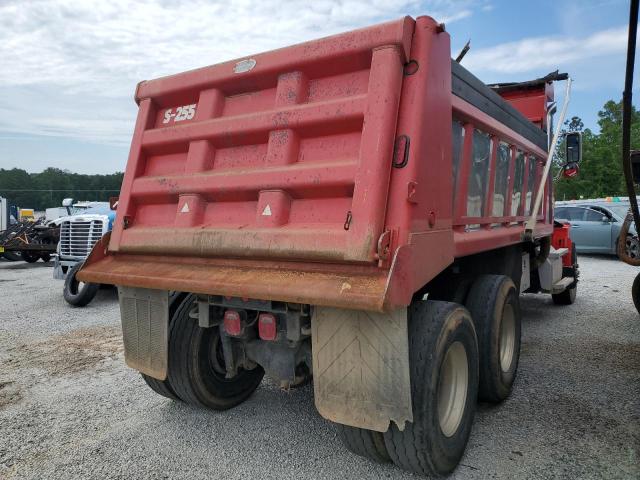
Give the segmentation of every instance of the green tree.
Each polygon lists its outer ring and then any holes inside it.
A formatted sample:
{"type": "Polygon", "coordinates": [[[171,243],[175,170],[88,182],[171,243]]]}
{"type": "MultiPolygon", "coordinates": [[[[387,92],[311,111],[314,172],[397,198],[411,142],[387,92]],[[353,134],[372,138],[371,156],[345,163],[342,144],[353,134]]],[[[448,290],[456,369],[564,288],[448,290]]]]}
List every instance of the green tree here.
{"type": "Polygon", "coordinates": [[[8,198],[10,204],[26,208],[33,208],[37,210],[44,210],[45,208],[59,206],[64,198],[71,197],[77,200],[106,201],[112,196],[117,196],[120,190],[123,174],[119,172],[105,175],[88,175],[72,173],[68,171],[55,168],[48,168],[39,173],[28,173],[23,170],[14,168],[10,170],[0,168],[0,196],[8,198]]]}
{"type": "MultiPolygon", "coordinates": [[[[581,130],[584,125],[577,116],[565,123],[565,131],[582,131],[583,137],[583,157],[578,178],[567,179],[559,176],[555,186],[556,200],[563,200],[585,198],[593,198],[626,194],[621,163],[622,113],[622,103],[609,100],[598,113],[598,124],[601,130],[597,135],[588,129],[581,130]]],[[[634,106],[632,111],[631,148],[637,150],[640,146],[640,117],[634,106]]],[[[564,161],[562,144],[554,162],[556,171],[564,161]]]]}

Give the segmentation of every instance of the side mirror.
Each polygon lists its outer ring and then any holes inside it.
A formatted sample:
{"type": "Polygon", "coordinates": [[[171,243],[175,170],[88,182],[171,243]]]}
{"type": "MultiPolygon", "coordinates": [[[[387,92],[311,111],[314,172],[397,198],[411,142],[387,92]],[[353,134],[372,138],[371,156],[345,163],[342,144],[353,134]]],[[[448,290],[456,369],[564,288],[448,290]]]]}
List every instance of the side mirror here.
{"type": "Polygon", "coordinates": [[[610,223],[610,219],[606,216],[603,216],[601,220],[603,224],[604,223],[610,223]]]}
{"type": "Polygon", "coordinates": [[[63,198],[62,205],[64,207],[68,207],[72,206],[73,202],[73,198],[65,198],[64,200],[63,198]]]}
{"type": "Polygon", "coordinates": [[[582,156],[582,141],[580,132],[570,132],[565,135],[565,161],[567,165],[573,163],[577,164],[581,162],[582,156]]]}

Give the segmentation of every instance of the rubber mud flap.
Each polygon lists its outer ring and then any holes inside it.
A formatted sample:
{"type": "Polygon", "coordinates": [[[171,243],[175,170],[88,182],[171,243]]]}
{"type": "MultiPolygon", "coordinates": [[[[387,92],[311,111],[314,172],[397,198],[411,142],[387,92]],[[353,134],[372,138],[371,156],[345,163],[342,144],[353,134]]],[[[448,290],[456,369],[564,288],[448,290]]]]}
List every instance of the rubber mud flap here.
{"type": "Polygon", "coordinates": [[[118,287],[126,365],[158,380],[165,380],[167,376],[168,358],[169,291],[138,288],[118,287]]]}
{"type": "Polygon", "coordinates": [[[404,429],[405,422],[413,420],[411,398],[406,307],[389,313],[380,313],[324,307],[316,307],[312,320],[312,341],[315,403],[319,412],[324,418],[340,424],[382,432],[388,429],[391,421],[395,422],[400,430],[404,429]]]}

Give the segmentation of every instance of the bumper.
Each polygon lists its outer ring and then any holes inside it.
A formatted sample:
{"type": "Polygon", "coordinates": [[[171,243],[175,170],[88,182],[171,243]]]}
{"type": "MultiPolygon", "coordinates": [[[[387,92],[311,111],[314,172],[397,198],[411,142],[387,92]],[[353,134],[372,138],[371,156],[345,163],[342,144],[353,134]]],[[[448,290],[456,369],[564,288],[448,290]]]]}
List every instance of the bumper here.
{"type": "Polygon", "coordinates": [[[281,262],[247,259],[237,259],[128,254],[107,252],[110,234],[105,235],[95,246],[77,276],[80,281],[139,288],[176,291],[307,304],[332,307],[383,312],[406,306],[410,303],[413,293],[453,261],[452,255],[451,230],[414,236],[409,244],[397,249],[389,269],[379,268],[375,265],[354,265],[315,263],[281,262]],[[428,254],[431,261],[424,259],[428,254]]]}
{"type": "Polygon", "coordinates": [[[68,258],[62,259],[57,255],[54,262],[54,267],[53,278],[59,280],[64,280],[66,277],[66,272],[78,263],[84,261],[84,259],[70,259],[68,258]]]}

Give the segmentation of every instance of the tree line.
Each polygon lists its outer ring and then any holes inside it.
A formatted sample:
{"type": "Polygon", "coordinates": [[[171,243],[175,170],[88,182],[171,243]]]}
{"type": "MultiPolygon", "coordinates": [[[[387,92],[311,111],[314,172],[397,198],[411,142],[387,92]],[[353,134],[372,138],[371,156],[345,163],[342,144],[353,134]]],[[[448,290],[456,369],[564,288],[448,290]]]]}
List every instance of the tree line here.
{"type": "Polygon", "coordinates": [[[55,168],[48,168],[39,173],[29,173],[21,169],[15,168],[13,169],[0,169],[0,196],[8,199],[8,203],[23,208],[31,208],[41,211],[49,207],[60,206],[64,198],[71,197],[78,201],[108,201],[109,197],[118,196],[120,191],[123,176],[122,172],[103,175],[96,175],[79,174],[55,168]]]}
{"type": "MultiPolygon", "coordinates": [[[[627,196],[622,168],[622,102],[615,102],[611,100],[604,104],[603,108],[598,113],[599,134],[585,127],[580,118],[575,116],[565,122],[564,131],[582,131],[583,152],[579,175],[573,178],[558,177],[557,173],[564,161],[563,144],[559,148],[554,163],[554,169],[556,174],[555,189],[555,200],[568,200],[584,198],[597,198],[609,196],[627,196]]],[[[640,115],[634,106],[632,110],[631,139],[631,150],[640,149],[640,115]]]]}

